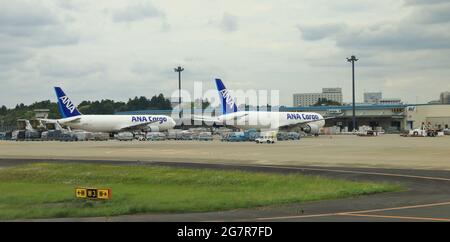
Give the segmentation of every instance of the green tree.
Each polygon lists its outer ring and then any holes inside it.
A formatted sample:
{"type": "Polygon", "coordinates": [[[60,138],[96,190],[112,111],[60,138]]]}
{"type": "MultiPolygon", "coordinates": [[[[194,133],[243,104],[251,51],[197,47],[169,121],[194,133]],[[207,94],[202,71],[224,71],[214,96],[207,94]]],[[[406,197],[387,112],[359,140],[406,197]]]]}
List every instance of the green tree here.
{"type": "Polygon", "coordinates": [[[7,114],[8,108],[7,110],[6,106],[2,105],[2,107],[0,109],[0,115],[2,115],[2,116],[7,114]]]}

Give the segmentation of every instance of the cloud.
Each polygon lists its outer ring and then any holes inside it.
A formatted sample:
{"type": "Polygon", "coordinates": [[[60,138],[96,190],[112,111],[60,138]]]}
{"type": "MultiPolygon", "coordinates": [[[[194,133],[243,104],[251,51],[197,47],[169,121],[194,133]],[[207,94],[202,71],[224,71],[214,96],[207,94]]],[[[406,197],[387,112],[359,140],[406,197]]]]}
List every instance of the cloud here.
{"type": "Polygon", "coordinates": [[[221,77],[232,89],[280,89],[281,104],[288,105],[292,103],[292,92],[318,92],[323,87],[342,86],[345,101],[351,97],[350,70],[345,58],[353,54],[359,58],[357,72],[358,81],[357,92],[379,90],[390,96],[414,101],[418,92],[424,101],[436,99],[440,91],[448,87],[450,55],[450,29],[448,1],[424,0],[384,0],[365,2],[354,0],[331,1],[321,0],[283,0],[283,5],[269,1],[205,0],[183,1],[143,0],[129,1],[117,0],[99,1],[77,0],[62,1],[56,0],[35,1],[31,0],[2,1],[0,12],[0,82],[12,90],[0,95],[0,105],[12,106],[21,102],[28,103],[53,97],[52,86],[62,84],[79,101],[88,98],[109,98],[123,101],[131,96],[152,95],[161,92],[169,96],[179,85],[173,68],[179,65],[184,67],[182,87],[192,91],[194,81],[203,81],[205,88],[214,88],[213,77],[221,77]],[[425,89],[423,83],[429,84],[425,89]]]}
{"type": "Polygon", "coordinates": [[[448,0],[405,0],[405,5],[430,5],[435,4],[448,3],[448,0]]]}
{"type": "Polygon", "coordinates": [[[328,23],[330,24],[308,25],[298,25],[297,28],[301,33],[302,34],[302,38],[308,41],[314,41],[323,39],[327,37],[332,36],[340,32],[345,30],[345,25],[341,23],[340,24],[336,23],[328,23]]]}
{"type": "Polygon", "coordinates": [[[342,31],[335,36],[336,44],[341,47],[348,48],[380,48],[394,50],[399,50],[408,49],[412,50],[427,49],[443,49],[450,48],[450,36],[438,30],[428,29],[421,25],[383,24],[376,24],[362,28],[355,28],[352,30],[342,31]]]}
{"type": "Polygon", "coordinates": [[[426,6],[414,7],[412,12],[401,19],[395,20],[388,20],[351,25],[343,22],[339,23],[299,25],[297,27],[305,41],[318,41],[324,39],[328,39],[335,42],[337,47],[349,49],[370,49],[403,50],[407,49],[411,50],[430,49],[446,49],[450,48],[450,35],[448,31],[450,25],[443,24],[450,21],[450,4],[443,6],[426,6]],[[432,23],[440,23],[440,25],[429,25],[432,23]]]}
{"type": "Polygon", "coordinates": [[[431,4],[419,6],[412,6],[413,12],[409,18],[409,21],[417,23],[430,24],[437,24],[450,23],[450,2],[446,2],[445,4],[431,4]]]}
{"type": "Polygon", "coordinates": [[[41,46],[64,45],[78,43],[78,37],[67,30],[64,25],[50,9],[39,5],[36,6],[28,1],[22,1],[5,1],[0,9],[0,41],[3,43],[11,43],[15,44],[17,48],[41,46]]]}
{"type": "Polygon", "coordinates": [[[165,17],[165,14],[154,6],[150,1],[139,1],[141,2],[133,3],[134,4],[128,6],[124,9],[116,11],[113,15],[113,21],[116,22],[130,22],[143,20],[148,18],[152,18],[165,17]]]}
{"type": "Polygon", "coordinates": [[[52,79],[79,79],[99,72],[103,72],[105,68],[103,64],[97,63],[86,63],[79,59],[77,60],[70,60],[60,57],[54,57],[45,55],[37,58],[37,68],[41,76],[48,77],[52,79]]]}
{"type": "Polygon", "coordinates": [[[25,27],[53,25],[57,23],[57,20],[53,14],[49,10],[44,7],[38,6],[40,5],[35,6],[25,1],[6,1],[2,3],[2,8],[0,8],[0,28],[2,33],[5,33],[5,31],[14,28],[20,28],[25,27]]]}
{"type": "Polygon", "coordinates": [[[239,27],[238,24],[238,17],[234,15],[228,13],[224,13],[222,18],[220,22],[220,28],[225,32],[233,32],[237,31],[239,27]]]}

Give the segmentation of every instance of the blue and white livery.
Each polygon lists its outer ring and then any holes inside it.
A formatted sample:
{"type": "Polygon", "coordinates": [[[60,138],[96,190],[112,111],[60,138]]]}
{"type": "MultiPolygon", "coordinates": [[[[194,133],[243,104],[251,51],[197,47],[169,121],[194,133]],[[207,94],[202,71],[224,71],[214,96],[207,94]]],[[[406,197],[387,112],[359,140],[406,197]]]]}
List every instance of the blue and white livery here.
{"type": "Polygon", "coordinates": [[[318,135],[319,131],[325,124],[325,119],[320,114],[312,112],[281,112],[259,111],[239,111],[234,100],[233,99],[223,83],[219,78],[215,80],[222,106],[223,115],[216,117],[201,117],[200,120],[207,122],[214,122],[218,124],[223,124],[243,129],[249,129],[253,128],[263,130],[274,130],[299,128],[308,134],[318,135]]]}
{"type": "Polygon", "coordinates": [[[171,117],[164,115],[82,115],[78,110],[75,105],[64,92],[60,87],[55,87],[56,97],[57,95],[58,106],[62,119],[56,120],[59,124],[70,127],[72,129],[78,129],[93,132],[102,132],[113,133],[130,130],[159,131],[165,131],[173,128],[176,123],[171,117]]]}

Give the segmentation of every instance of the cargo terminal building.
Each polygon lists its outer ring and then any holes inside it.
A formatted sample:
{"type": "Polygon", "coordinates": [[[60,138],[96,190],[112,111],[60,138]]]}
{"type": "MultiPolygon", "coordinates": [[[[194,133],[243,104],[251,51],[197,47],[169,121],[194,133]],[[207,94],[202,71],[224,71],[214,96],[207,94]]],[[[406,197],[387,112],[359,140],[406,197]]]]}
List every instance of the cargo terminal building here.
{"type": "MultiPolygon", "coordinates": [[[[415,105],[399,104],[364,104],[355,106],[356,125],[358,129],[361,126],[368,126],[374,129],[380,127],[388,133],[396,133],[405,130],[420,128],[423,123],[430,123],[433,128],[438,129],[445,129],[450,127],[450,105],[446,104],[419,104],[415,105]]],[[[326,117],[334,116],[335,118],[326,120],[326,127],[336,126],[342,131],[349,131],[353,130],[352,123],[352,105],[344,106],[320,106],[298,107],[286,107],[280,108],[280,111],[299,112],[305,111],[310,112],[316,112],[326,117]]]]}

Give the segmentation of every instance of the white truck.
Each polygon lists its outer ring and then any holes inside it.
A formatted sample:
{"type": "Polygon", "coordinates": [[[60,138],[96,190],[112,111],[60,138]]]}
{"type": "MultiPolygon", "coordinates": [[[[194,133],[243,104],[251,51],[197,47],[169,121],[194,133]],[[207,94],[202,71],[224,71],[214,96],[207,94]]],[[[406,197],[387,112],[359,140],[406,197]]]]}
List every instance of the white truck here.
{"type": "Polygon", "coordinates": [[[260,136],[256,138],[255,137],[255,142],[260,144],[265,143],[270,144],[274,144],[277,140],[277,132],[273,131],[269,131],[267,132],[261,132],[260,136]]]}

